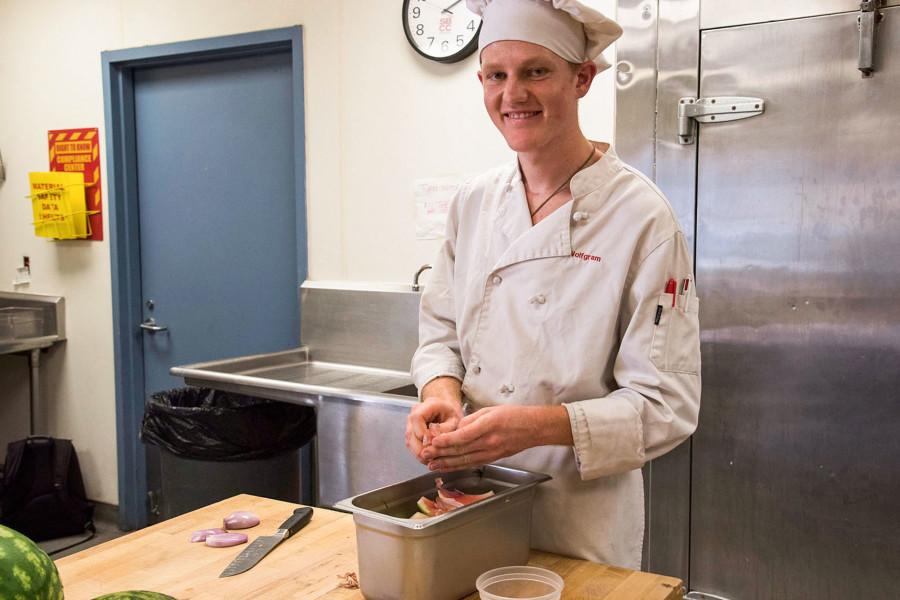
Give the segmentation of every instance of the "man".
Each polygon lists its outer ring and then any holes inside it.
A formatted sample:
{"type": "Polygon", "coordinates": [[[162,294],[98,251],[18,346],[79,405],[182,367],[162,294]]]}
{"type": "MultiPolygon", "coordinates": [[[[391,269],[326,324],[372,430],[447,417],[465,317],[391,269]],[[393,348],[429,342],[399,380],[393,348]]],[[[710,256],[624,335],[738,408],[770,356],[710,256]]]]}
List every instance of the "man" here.
{"type": "Polygon", "coordinates": [[[517,156],[517,162],[485,173],[460,188],[449,212],[446,239],[421,299],[420,343],[411,368],[423,401],[410,412],[406,436],[408,449],[433,471],[447,471],[496,462],[549,474],[554,478],[539,486],[534,505],[532,547],[634,569],[640,568],[644,519],[641,465],[683,442],[696,428],[700,396],[698,310],[690,253],[669,203],[646,178],[621,162],[607,144],[589,141],[580,130],[577,108],[603,63],[599,53],[622,33],[619,26],[594,10],[569,0],[469,0],[469,7],[482,15],[479,77],[488,114],[517,156]],[[464,400],[475,410],[464,417],[464,400]]]}

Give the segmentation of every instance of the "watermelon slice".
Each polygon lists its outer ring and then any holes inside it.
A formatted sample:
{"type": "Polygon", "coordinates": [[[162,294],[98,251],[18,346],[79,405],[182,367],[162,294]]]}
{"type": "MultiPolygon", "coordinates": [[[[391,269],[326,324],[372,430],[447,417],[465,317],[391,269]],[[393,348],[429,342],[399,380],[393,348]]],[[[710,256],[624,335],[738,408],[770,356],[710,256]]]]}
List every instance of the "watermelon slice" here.
{"type": "Polygon", "coordinates": [[[444,513],[446,510],[425,496],[422,496],[417,502],[417,506],[420,512],[430,517],[439,515],[444,513]]]}
{"type": "Polygon", "coordinates": [[[453,499],[449,499],[438,495],[435,500],[435,504],[441,509],[445,512],[448,512],[461,507],[465,505],[453,499]]]}
{"type": "Polygon", "coordinates": [[[437,516],[476,502],[494,495],[493,490],[483,494],[466,494],[458,490],[445,487],[442,478],[436,478],[435,482],[438,493],[434,501],[425,496],[420,497],[417,503],[418,512],[409,518],[413,519],[418,519],[437,516]]]}
{"type": "Polygon", "coordinates": [[[483,499],[490,497],[494,495],[493,490],[483,494],[466,494],[457,490],[445,487],[442,478],[436,478],[436,485],[438,493],[438,500],[443,499],[446,504],[456,507],[468,505],[483,499]]]}

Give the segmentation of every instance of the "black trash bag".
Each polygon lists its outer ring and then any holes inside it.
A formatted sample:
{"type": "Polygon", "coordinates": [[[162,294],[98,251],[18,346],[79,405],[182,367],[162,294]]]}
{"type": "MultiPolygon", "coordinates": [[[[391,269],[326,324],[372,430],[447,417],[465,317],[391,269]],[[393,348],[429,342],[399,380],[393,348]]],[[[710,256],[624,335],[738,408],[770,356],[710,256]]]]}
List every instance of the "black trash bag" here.
{"type": "Polygon", "coordinates": [[[308,407],[203,388],[178,388],[153,394],[146,404],[140,436],[143,442],[156,445],[178,456],[192,459],[212,461],[242,461],[268,458],[304,446],[316,433],[315,409],[308,407]]]}

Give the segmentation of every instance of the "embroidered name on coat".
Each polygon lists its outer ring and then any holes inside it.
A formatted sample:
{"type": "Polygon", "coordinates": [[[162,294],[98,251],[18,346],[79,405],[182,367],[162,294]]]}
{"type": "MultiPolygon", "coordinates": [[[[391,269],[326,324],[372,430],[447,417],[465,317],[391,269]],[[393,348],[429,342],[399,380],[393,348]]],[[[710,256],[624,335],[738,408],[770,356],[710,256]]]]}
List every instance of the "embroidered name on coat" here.
{"type": "Polygon", "coordinates": [[[574,258],[579,259],[584,261],[601,262],[601,257],[589,254],[582,252],[575,252],[573,251],[571,255],[574,258]]]}

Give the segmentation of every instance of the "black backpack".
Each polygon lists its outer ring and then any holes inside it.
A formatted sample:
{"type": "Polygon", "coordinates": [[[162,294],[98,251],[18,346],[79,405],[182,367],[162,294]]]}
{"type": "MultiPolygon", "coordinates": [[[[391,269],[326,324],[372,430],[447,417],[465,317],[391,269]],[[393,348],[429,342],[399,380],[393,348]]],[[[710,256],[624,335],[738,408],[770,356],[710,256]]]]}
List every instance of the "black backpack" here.
{"type": "Polygon", "coordinates": [[[93,504],[87,501],[77,456],[70,440],[36,436],[9,443],[2,478],[0,482],[0,522],[36,541],[81,534],[87,530],[93,532],[93,504]]]}

